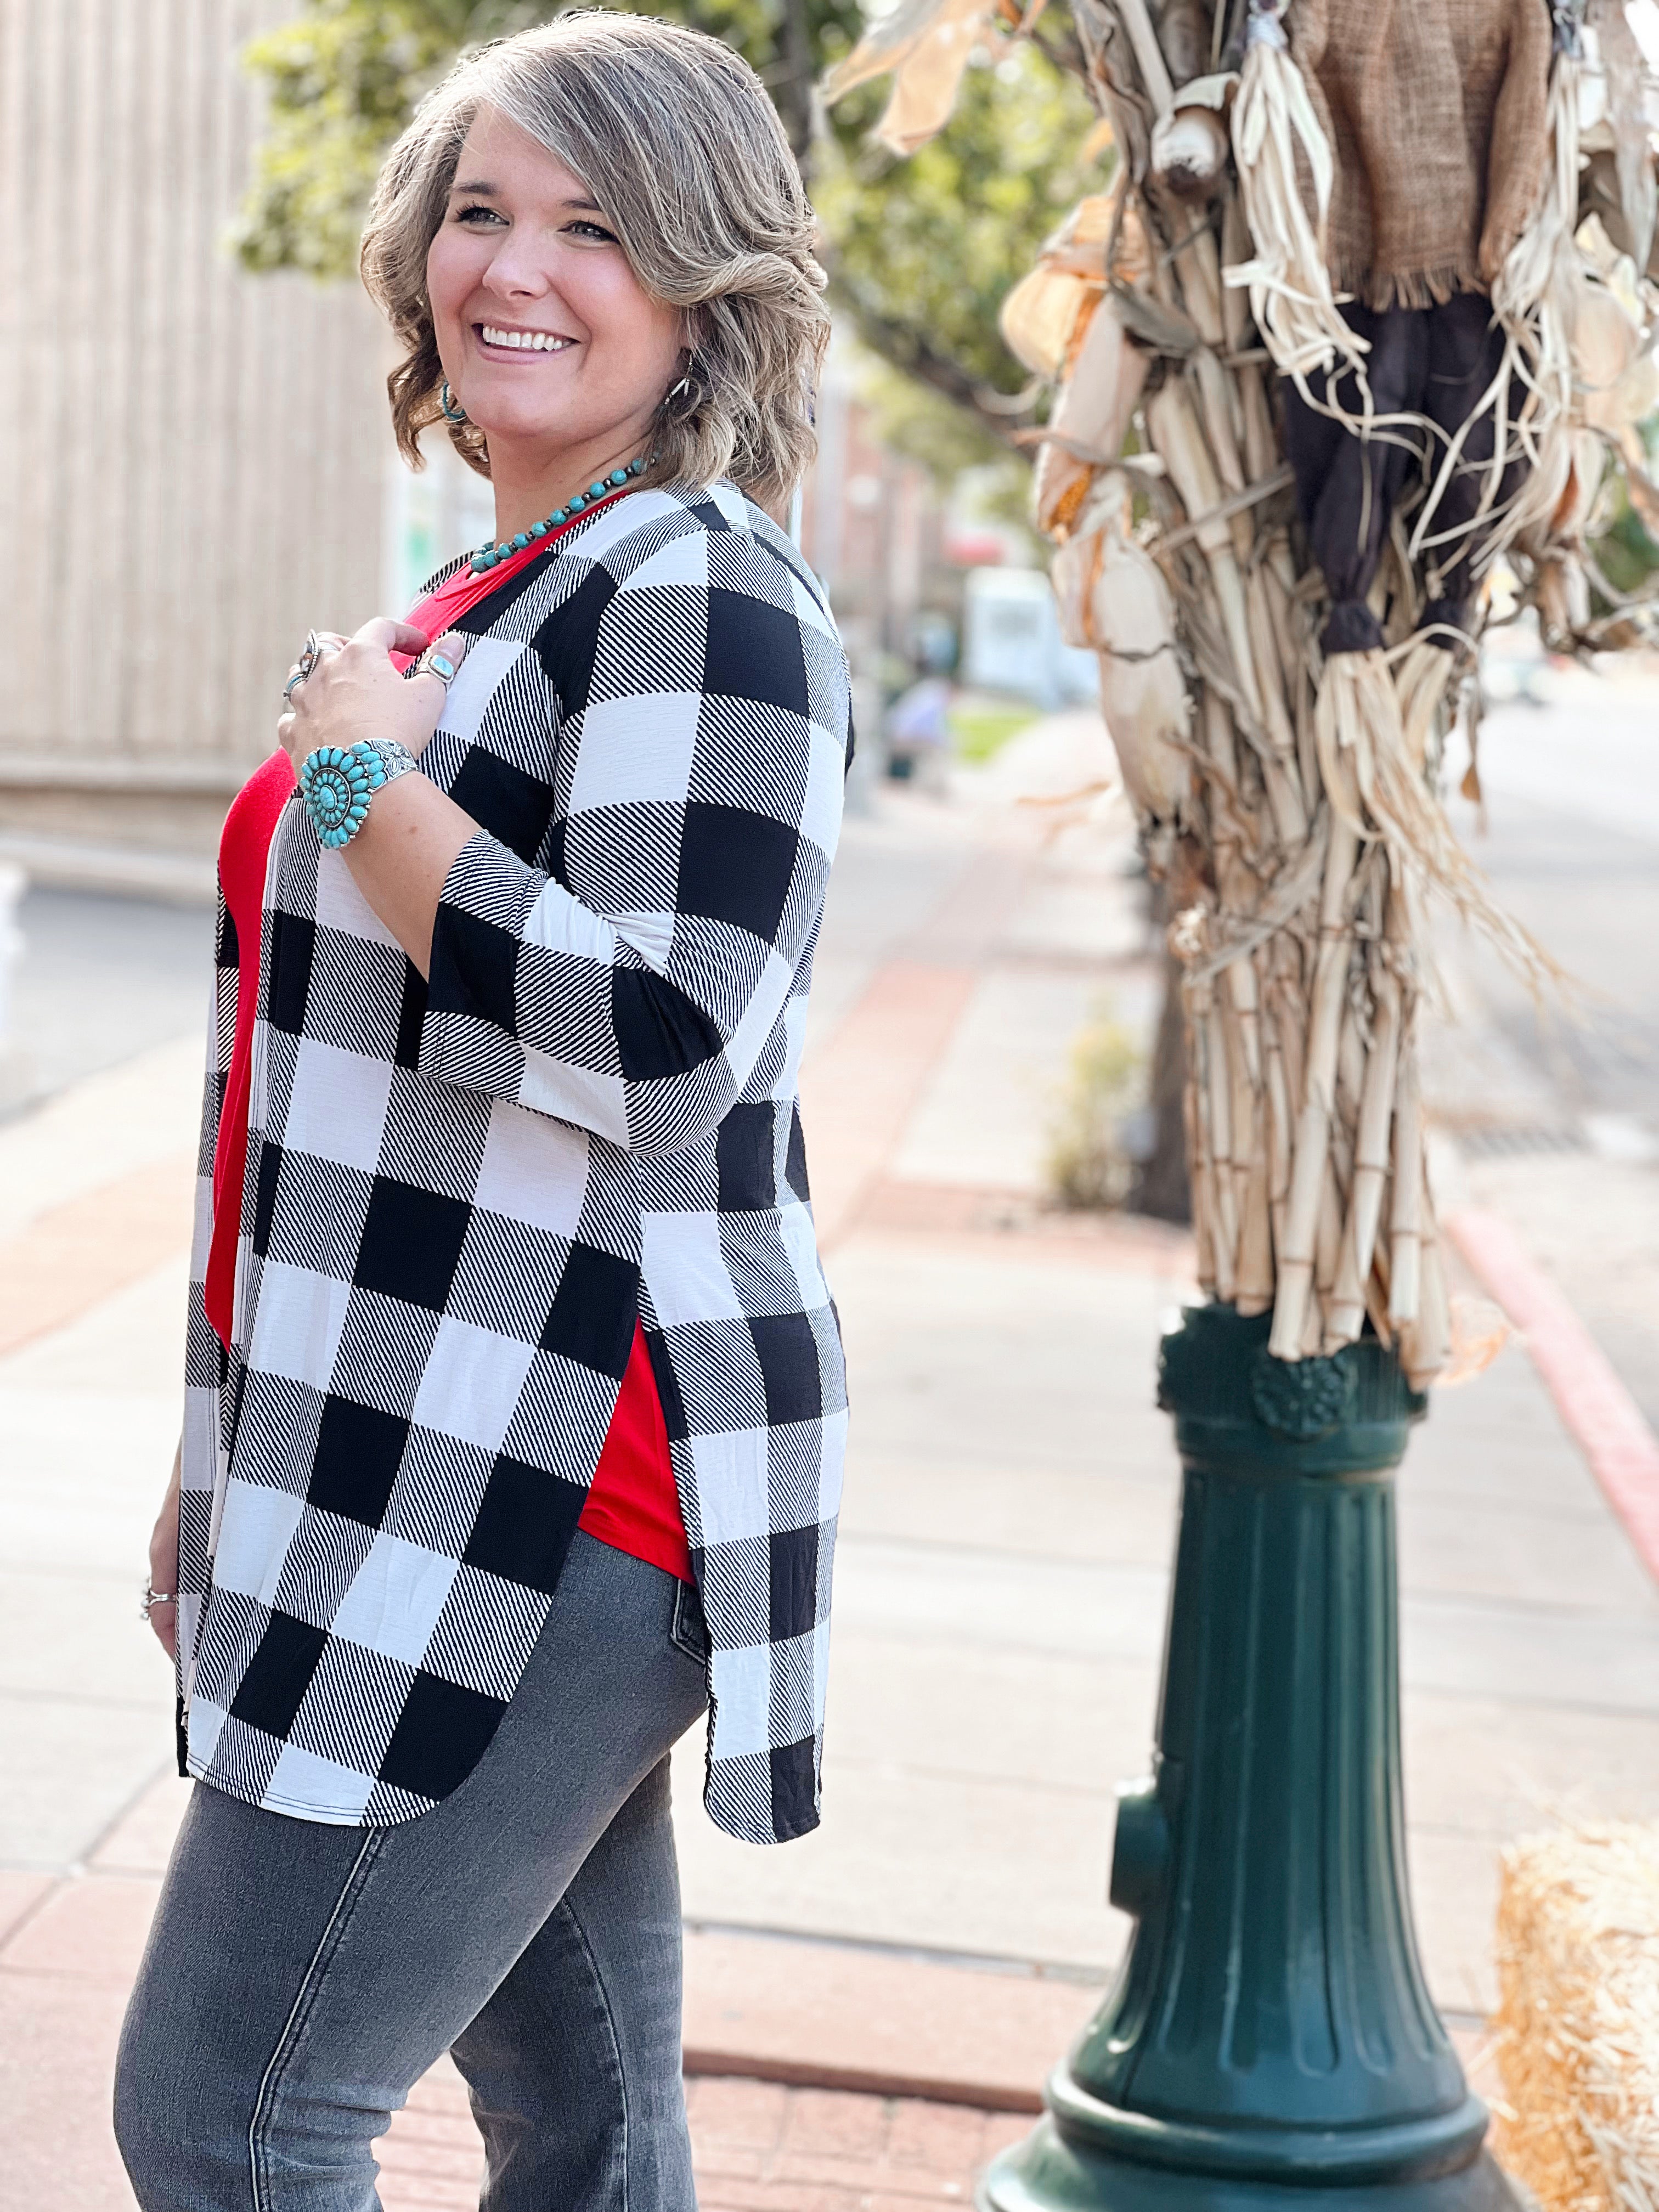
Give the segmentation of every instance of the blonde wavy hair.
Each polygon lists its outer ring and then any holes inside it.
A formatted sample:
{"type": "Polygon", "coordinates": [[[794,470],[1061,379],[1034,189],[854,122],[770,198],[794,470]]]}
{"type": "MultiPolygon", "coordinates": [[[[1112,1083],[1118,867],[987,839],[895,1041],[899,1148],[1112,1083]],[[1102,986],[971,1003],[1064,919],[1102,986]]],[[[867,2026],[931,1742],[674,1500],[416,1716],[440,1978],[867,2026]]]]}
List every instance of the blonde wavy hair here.
{"type": "MultiPolygon", "coordinates": [[[[362,277],[405,349],[387,385],[399,450],[419,468],[421,431],[440,420],[442,374],[426,283],[427,252],[444,218],[460,151],[477,112],[487,106],[520,126],[580,179],[605,213],[645,291],[684,311],[689,338],[688,388],[664,398],[653,431],[657,459],[642,481],[703,486],[727,477],[765,507],[786,498],[813,459],[812,388],[829,331],[823,272],[812,252],[812,217],[795,161],[775,111],[757,74],[714,37],[652,18],[586,9],[499,41],[465,58],[426,98],[387,157],[378,179],[361,249],[362,277]]],[[[486,440],[476,425],[445,423],[457,451],[479,474],[489,474],[486,440]]]]}

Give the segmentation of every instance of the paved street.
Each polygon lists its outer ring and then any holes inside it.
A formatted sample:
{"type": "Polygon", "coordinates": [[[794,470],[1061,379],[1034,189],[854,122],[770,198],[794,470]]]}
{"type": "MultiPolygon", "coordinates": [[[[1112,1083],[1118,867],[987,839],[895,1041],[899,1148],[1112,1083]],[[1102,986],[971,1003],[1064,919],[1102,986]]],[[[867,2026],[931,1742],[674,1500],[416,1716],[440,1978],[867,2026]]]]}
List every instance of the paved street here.
{"type": "MultiPolygon", "coordinates": [[[[1176,1490],[1168,1426],[1152,1405],[1157,1334],[1189,1285],[1186,1239],[1155,1224],[1051,1216],[1038,1206],[1043,1150],[1075,1027],[1098,1007],[1144,1033],[1154,981],[1128,824],[1121,805],[1019,806],[1097,782],[1110,766],[1096,724],[1081,714],[1042,724],[949,802],[894,793],[849,824],[820,967],[806,1079],[817,1202],[851,1350],[856,1402],[837,1595],[824,1829],[787,1850],[758,1853],[720,1837],[696,1810],[702,1752],[688,1739],[678,1781],[689,1945],[688,2041],[710,2073],[794,2067],[787,2081],[917,2080],[1030,2095],[1120,1952],[1125,1928],[1104,1903],[1114,1784],[1143,1769],[1149,1744],[1176,1490]]],[[[40,1111],[0,1128],[0,1501],[10,1534],[0,1620],[0,1698],[12,1783],[0,1820],[0,2036],[21,2057],[0,2088],[0,2126],[21,2148],[0,2175],[0,2209],[131,2206],[101,2124],[112,2033],[184,1791],[168,1774],[169,1683],[133,1606],[146,1534],[177,1427],[184,1222],[201,1043],[194,1030],[87,1074],[40,1111]]],[[[1428,1972],[1441,2004],[1471,2033],[1492,1999],[1490,1937],[1498,1845],[1559,1809],[1659,1815],[1659,1600],[1522,1347],[1513,1344],[1484,1379],[1438,1396],[1401,1483],[1409,1845],[1428,1972]]],[[[774,2102],[713,2205],[796,2207],[776,2165],[826,2113],[774,2102]]],[[[1535,1080],[1504,1013],[1468,984],[1474,1023],[1457,1048],[1535,1080]]],[[[893,2140],[869,2135],[862,2180],[813,2203],[897,2201],[893,2140]]],[[[454,2089],[436,2077],[391,2139],[399,2172],[419,2132],[452,2125],[454,2089]]],[[[1492,741],[1493,867],[1521,868],[1528,849],[1511,830],[1492,741]]],[[[960,2196],[974,2159],[963,2121],[955,2166],[911,2162],[934,2197],[960,2196]]],[[[1449,1164],[1501,1207],[1487,1156],[1449,1164]]],[[[1530,1238],[1540,1217],[1523,1190],[1514,1218],[1530,1238]]],[[[1626,1164],[1647,1204],[1656,1171],[1626,1164]]]]}
{"type": "Polygon", "coordinates": [[[1584,985],[1575,1020],[1547,1003],[1540,1008],[1492,955],[1448,930],[1443,934],[1455,1025],[1437,1036],[1430,1095],[1443,1120],[1461,1130],[1468,1196],[1510,1214],[1562,1285],[1655,1427],[1659,1427],[1659,972],[1652,948],[1659,942],[1659,676],[1613,662],[1606,675],[1550,671],[1541,681],[1549,705],[1507,704],[1489,714],[1480,744],[1485,830],[1467,805],[1454,802],[1455,816],[1504,902],[1568,972],[1584,985]]]}

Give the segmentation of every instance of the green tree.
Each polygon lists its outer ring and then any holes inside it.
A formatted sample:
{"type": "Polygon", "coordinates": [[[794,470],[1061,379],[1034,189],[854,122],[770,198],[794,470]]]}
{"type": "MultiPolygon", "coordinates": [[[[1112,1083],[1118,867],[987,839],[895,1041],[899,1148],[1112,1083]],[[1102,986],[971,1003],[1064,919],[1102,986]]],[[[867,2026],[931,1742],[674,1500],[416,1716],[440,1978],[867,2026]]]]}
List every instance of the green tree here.
{"type": "Polygon", "coordinates": [[[866,137],[887,92],[882,81],[852,94],[836,110],[837,132],[823,144],[813,173],[813,198],[830,242],[835,291],[872,350],[965,409],[997,437],[1006,436],[1013,415],[994,399],[1018,392],[1027,378],[1000,338],[997,319],[1003,296],[1032,264],[1043,240],[1079,196],[1099,185],[1099,165],[1085,162],[1083,148],[1096,118],[1079,84],[1029,42],[988,66],[969,66],[950,124],[908,158],[896,157],[866,137]]]}
{"type": "MultiPolygon", "coordinates": [[[[661,0],[652,9],[721,36],[744,54],[769,85],[810,179],[824,231],[833,295],[872,352],[949,403],[979,453],[1006,449],[1024,373],[999,338],[995,314],[1005,291],[1030,266],[1044,236],[1099,173],[1086,167],[1080,151],[1096,118],[1067,67],[1071,33],[1061,20],[1045,30],[1043,48],[1023,42],[992,65],[970,69],[951,125],[919,153],[902,162],[866,139],[886,93],[881,82],[861,88],[840,104],[827,128],[812,95],[818,76],[855,43],[864,21],[856,0],[661,0]]],[[[547,0],[307,0],[295,20],[253,43],[246,59],[268,89],[270,116],[237,240],[242,261],[252,270],[299,269],[321,279],[350,272],[368,193],[383,154],[428,87],[462,49],[556,13],[547,0]]],[[[938,427],[916,440],[920,459],[952,444],[938,427]]]]}

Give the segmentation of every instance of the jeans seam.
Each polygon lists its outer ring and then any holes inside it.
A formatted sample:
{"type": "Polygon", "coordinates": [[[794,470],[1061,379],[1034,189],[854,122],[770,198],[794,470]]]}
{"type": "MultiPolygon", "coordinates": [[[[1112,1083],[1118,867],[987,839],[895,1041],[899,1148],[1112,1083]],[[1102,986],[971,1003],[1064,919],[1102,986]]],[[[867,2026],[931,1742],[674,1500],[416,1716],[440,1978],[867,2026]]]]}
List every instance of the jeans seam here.
{"type": "Polygon", "coordinates": [[[296,1996],[261,2079],[252,2113],[248,2134],[251,2200],[254,2212],[272,2212],[271,2200],[264,2177],[264,2131],[286,2068],[297,2045],[325,1970],[345,1929],[368,1871],[387,1832],[379,1828],[369,1830],[349,1869],[334,1907],[300,1983],[296,1996]]]}
{"type": "Polygon", "coordinates": [[[567,1914],[590,1971],[603,2008],[614,2062],[622,2114],[622,2212],[628,2212],[630,2191],[629,2115],[627,2073],[609,1993],[599,1961],[577,1913],[567,1894],[556,1909],[567,1914]]]}

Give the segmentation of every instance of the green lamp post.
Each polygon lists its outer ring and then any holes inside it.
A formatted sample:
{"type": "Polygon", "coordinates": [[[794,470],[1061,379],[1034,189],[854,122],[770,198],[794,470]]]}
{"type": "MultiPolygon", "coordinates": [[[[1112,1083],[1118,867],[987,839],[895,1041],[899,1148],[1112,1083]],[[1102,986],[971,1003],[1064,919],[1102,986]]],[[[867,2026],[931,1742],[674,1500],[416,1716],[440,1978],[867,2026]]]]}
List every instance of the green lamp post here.
{"type": "Polygon", "coordinates": [[[1516,2198],[1482,2145],[1486,2123],[1429,1997],[1417,1952],[1407,1886],[1400,1742],[1393,1471],[1425,1405],[1376,1340],[1291,1366],[1267,1356],[1268,1322],[1212,1305],[1192,1309],[1162,1347],[1159,1402],[1175,1416],[1184,1487],[1152,1781],[1120,1798],[1110,1895],[1137,1923],[1117,1984],[1047,2086],[1045,2119],[988,2169],[979,2194],[985,2212],[1515,2212],[1516,2198]]]}

